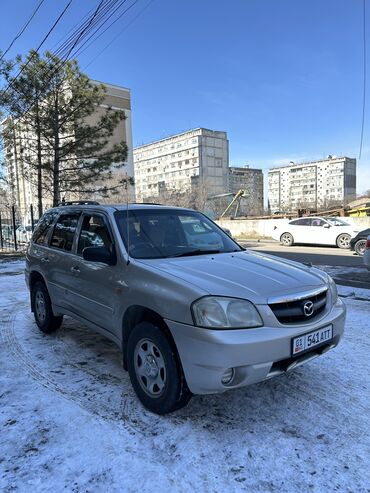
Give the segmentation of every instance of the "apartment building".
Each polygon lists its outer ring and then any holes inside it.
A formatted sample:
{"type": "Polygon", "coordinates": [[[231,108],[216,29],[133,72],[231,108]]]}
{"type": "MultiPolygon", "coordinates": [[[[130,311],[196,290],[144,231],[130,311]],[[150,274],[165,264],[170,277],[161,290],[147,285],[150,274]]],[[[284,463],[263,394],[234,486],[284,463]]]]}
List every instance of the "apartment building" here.
{"type": "Polygon", "coordinates": [[[204,128],[197,128],[150,143],[136,147],[133,153],[134,158],[135,188],[136,198],[139,202],[157,197],[166,192],[185,192],[191,190],[195,186],[201,186],[209,196],[220,194],[226,192],[228,185],[228,166],[229,160],[228,141],[226,132],[209,130],[204,128]]]}
{"type": "Polygon", "coordinates": [[[280,211],[291,211],[300,208],[310,208],[314,210],[333,207],[346,204],[356,198],[356,159],[347,157],[338,157],[329,155],[326,159],[297,163],[291,162],[287,165],[270,169],[268,173],[268,199],[269,207],[272,213],[280,211]]]}
{"type": "Polygon", "coordinates": [[[229,169],[228,180],[229,178],[228,191],[235,194],[240,190],[245,190],[245,194],[240,201],[239,214],[242,215],[258,215],[262,213],[263,209],[263,174],[261,169],[251,168],[247,165],[243,167],[237,167],[231,166],[229,169]]]}
{"type": "MultiPolygon", "coordinates": [[[[5,151],[6,173],[11,201],[15,205],[23,212],[24,217],[18,218],[25,223],[29,223],[29,212],[31,203],[37,210],[37,186],[36,171],[29,165],[29,161],[23,158],[23,154],[24,148],[30,147],[29,144],[33,136],[32,131],[28,131],[14,135],[14,141],[15,145],[9,145],[5,151]]],[[[123,110],[126,117],[115,129],[113,134],[109,139],[107,146],[108,148],[119,142],[125,141],[128,147],[128,154],[123,168],[119,169],[112,168],[112,173],[117,175],[117,179],[123,176],[133,177],[134,173],[131,118],[131,98],[130,89],[105,83],[106,89],[106,94],[103,103],[97,107],[95,112],[85,119],[90,124],[95,124],[101,116],[104,109],[109,106],[116,110],[123,110]]],[[[44,197],[44,210],[52,206],[52,195],[45,190],[44,197]]],[[[130,186],[128,192],[122,191],[122,197],[118,194],[113,200],[119,201],[123,196],[129,194],[130,199],[134,198],[134,188],[130,186]]],[[[64,200],[72,200],[79,199],[79,196],[69,194],[64,200]]],[[[99,199],[99,197],[88,197],[93,200],[99,199]]],[[[6,120],[1,124],[6,126],[6,120]]]]}

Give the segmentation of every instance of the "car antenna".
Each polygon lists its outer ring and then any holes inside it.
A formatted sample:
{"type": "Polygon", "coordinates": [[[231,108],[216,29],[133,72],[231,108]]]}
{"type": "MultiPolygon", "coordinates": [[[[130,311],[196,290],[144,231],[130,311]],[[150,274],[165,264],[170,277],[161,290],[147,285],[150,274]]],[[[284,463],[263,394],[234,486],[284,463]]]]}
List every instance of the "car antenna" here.
{"type": "Polygon", "coordinates": [[[125,186],[126,192],[126,218],[127,238],[127,254],[128,256],[127,261],[127,265],[129,265],[130,261],[130,248],[129,221],[129,209],[128,184],[128,180],[127,171],[126,174],[125,186]]]}

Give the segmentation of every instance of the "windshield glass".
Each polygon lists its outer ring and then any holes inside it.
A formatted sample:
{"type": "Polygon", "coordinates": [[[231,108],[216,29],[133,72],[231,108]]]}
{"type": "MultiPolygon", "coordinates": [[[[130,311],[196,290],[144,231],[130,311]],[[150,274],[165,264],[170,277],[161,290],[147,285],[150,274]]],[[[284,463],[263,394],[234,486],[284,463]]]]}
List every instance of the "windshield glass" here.
{"type": "Polygon", "coordinates": [[[348,226],[350,225],[346,222],[340,219],[336,218],[332,218],[326,217],[328,218],[325,218],[331,225],[336,226],[348,226]]]}
{"type": "Polygon", "coordinates": [[[118,227],[126,248],[132,257],[144,259],[178,257],[182,256],[199,255],[209,253],[224,253],[244,250],[214,223],[202,214],[197,212],[172,209],[138,209],[126,211],[116,211],[115,216],[118,227]]]}

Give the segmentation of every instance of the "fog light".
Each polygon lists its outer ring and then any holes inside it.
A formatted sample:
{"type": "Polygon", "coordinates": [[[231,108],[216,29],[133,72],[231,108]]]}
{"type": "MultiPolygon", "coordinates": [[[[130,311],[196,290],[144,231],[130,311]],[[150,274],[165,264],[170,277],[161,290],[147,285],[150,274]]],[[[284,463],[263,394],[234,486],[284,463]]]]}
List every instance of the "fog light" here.
{"type": "Polygon", "coordinates": [[[222,384],[225,385],[229,384],[232,380],[234,376],[234,368],[230,368],[226,370],[223,375],[221,381],[222,384]]]}

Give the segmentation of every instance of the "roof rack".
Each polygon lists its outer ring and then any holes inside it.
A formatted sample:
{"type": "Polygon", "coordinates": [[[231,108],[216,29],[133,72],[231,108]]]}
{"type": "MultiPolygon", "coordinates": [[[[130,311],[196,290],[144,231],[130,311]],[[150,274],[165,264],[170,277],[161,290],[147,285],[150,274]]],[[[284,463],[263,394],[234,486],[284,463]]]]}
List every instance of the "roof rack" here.
{"type": "Polygon", "coordinates": [[[62,206],[77,205],[100,205],[100,203],[96,201],[80,200],[81,201],[63,201],[58,204],[58,206],[62,206]]]}
{"type": "Polygon", "coordinates": [[[130,204],[137,205],[152,205],[161,206],[165,205],[160,203],[146,202],[131,202],[133,203],[129,203],[130,206],[130,204]]]}

